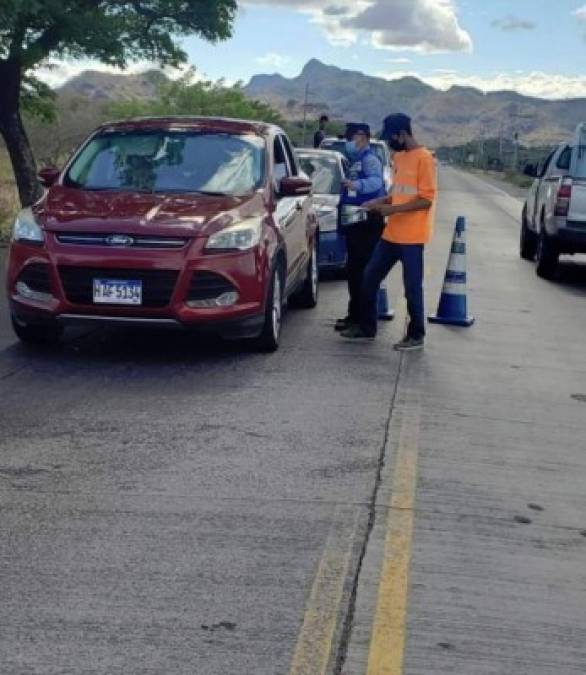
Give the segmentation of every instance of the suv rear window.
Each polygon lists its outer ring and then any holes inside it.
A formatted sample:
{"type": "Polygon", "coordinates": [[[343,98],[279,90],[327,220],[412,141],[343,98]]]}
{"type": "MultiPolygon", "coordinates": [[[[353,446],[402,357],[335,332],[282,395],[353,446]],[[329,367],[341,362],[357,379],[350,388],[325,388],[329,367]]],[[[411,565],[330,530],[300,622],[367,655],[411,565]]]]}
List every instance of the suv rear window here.
{"type": "Polygon", "coordinates": [[[236,135],[221,133],[158,130],[129,132],[116,131],[99,134],[89,141],[74,160],[65,177],[65,183],[70,186],[88,190],[108,190],[183,193],[190,192],[237,195],[249,193],[262,185],[264,176],[265,141],[254,135],[236,135]]]}
{"type": "MultiPolygon", "coordinates": [[[[346,156],[346,140],[334,140],[326,141],[321,144],[320,148],[339,152],[345,156],[346,156]]],[[[371,144],[371,148],[381,162],[384,167],[389,165],[389,160],[382,143],[373,142],[371,144]]]]}

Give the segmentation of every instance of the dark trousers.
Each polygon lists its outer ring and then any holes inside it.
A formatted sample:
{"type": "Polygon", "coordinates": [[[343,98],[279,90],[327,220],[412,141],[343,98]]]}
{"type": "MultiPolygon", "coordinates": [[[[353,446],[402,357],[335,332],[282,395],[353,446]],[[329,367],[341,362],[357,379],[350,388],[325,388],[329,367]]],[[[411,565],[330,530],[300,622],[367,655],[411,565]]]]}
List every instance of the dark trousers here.
{"type": "Polygon", "coordinates": [[[423,284],[424,260],[424,246],[420,244],[401,244],[391,243],[381,239],[378,243],[366,268],[362,286],[362,312],[360,324],[363,331],[370,335],[375,335],[377,330],[377,295],[380,284],[398,261],[402,262],[405,293],[410,321],[407,332],[408,336],[417,339],[423,339],[425,335],[424,301],[423,284]]]}
{"type": "Polygon", "coordinates": [[[345,233],[348,257],[347,262],[347,274],[349,297],[348,316],[352,322],[358,324],[361,318],[362,312],[361,306],[362,302],[362,284],[365,270],[376,246],[380,239],[384,225],[383,219],[376,214],[372,214],[368,221],[347,228],[345,233]]]}

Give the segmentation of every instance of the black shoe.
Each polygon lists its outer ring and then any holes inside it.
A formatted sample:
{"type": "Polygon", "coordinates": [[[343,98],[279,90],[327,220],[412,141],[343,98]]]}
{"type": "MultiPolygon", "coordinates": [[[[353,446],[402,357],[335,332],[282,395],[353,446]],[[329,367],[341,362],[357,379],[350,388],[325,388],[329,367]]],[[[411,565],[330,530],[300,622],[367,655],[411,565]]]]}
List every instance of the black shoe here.
{"type": "Polygon", "coordinates": [[[353,325],[341,332],[341,336],[346,339],[350,340],[363,341],[372,341],[376,338],[374,335],[365,333],[360,326],[353,325]]]}
{"type": "Polygon", "coordinates": [[[394,349],[398,351],[409,351],[422,350],[424,347],[424,342],[423,338],[415,338],[406,336],[399,342],[394,345],[394,349]]]}
{"type": "Polygon", "coordinates": [[[337,320],[334,327],[335,331],[340,332],[345,330],[356,324],[352,320],[350,317],[346,316],[345,318],[337,320]]]}

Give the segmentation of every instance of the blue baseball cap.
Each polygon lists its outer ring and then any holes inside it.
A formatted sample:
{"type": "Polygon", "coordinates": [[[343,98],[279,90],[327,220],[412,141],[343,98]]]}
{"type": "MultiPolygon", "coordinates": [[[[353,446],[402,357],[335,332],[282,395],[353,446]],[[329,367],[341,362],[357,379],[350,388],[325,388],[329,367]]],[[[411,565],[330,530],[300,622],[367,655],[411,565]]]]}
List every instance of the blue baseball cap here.
{"type": "Polygon", "coordinates": [[[346,126],[346,132],[345,136],[347,140],[351,140],[356,133],[362,133],[370,137],[371,135],[371,130],[369,125],[365,123],[349,122],[346,126]]]}
{"type": "Polygon", "coordinates": [[[381,139],[388,140],[394,135],[398,135],[402,131],[411,132],[411,118],[405,114],[401,113],[395,113],[386,117],[383,122],[383,129],[381,133],[381,139]]]}

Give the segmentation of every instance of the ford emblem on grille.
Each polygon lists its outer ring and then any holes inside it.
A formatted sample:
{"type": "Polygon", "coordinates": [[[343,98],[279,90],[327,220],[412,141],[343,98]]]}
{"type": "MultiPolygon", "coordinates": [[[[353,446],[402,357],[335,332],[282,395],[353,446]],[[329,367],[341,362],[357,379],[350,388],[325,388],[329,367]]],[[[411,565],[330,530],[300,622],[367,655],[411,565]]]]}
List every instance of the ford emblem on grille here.
{"type": "Polygon", "coordinates": [[[105,238],[106,243],[111,246],[120,246],[125,247],[134,245],[135,241],[133,237],[126,235],[113,234],[105,238]]]}

